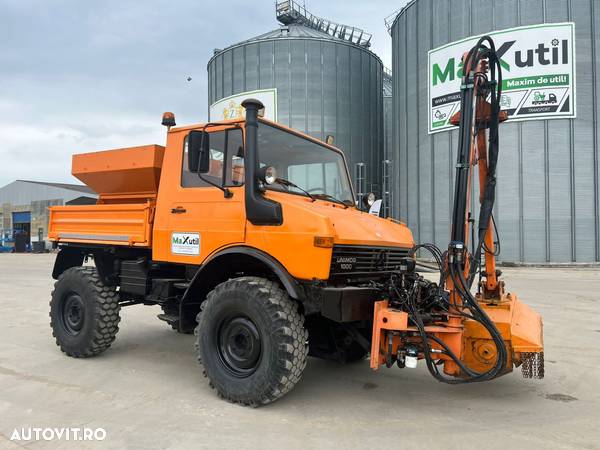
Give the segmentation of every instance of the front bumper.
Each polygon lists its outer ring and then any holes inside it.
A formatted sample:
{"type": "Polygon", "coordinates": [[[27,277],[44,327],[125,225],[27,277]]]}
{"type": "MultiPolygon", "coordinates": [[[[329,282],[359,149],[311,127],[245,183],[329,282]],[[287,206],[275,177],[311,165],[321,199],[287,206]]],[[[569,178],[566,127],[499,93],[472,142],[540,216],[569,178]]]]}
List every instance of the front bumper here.
{"type": "MultiPolygon", "coordinates": [[[[506,369],[503,374],[511,372],[514,367],[522,366],[524,378],[544,378],[543,350],[543,325],[541,316],[526,304],[521,303],[515,294],[507,294],[504,300],[498,303],[480,303],[481,307],[495,324],[502,336],[507,349],[507,360],[506,369]]],[[[488,332],[480,323],[473,320],[464,320],[458,327],[439,324],[425,326],[426,333],[442,340],[467,367],[481,373],[487,371],[495,364],[497,357],[497,350],[488,332]]],[[[409,324],[408,313],[390,308],[386,300],[375,302],[371,356],[371,368],[376,369],[383,364],[389,365],[390,357],[402,351],[402,336],[415,336],[417,328],[409,324]]],[[[457,377],[465,376],[456,363],[443,353],[435,353],[432,358],[443,360],[445,374],[457,377]]],[[[441,351],[442,347],[433,342],[432,348],[441,351]]]]}
{"type": "Polygon", "coordinates": [[[364,287],[356,287],[349,286],[340,288],[332,287],[322,288],[322,298],[321,313],[323,316],[336,322],[349,322],[363,320],[370,320],[373,316],[373,306],[375,302],[380,297],[380,293],[375,289],[364,287]]]}

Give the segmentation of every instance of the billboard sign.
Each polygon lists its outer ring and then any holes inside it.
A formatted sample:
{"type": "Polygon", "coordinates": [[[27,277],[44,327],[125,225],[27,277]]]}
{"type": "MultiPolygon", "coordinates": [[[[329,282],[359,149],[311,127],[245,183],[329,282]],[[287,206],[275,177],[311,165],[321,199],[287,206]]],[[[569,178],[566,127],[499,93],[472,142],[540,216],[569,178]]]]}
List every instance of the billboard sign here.
{"type": "Polygon", "coordinates": [[[265,107],[264,118],[277,122],[277,89],[266,89],[250,91],[237,94],[221,99],[211,105],[209,109],[209,120],[215,122],[224,120],[235,119],[244,117],[244,108],[240,105],[245,99],[253,98],[262,102],[265,107]]]}
{"type": "MultiPolygon", "coordinates": [[[[564,23],[544,24],[514,28],[487,33],[492,37],[501,60],[502,74],[502,93],[500,101],[502,110],[507,110],[509,121],[560,118],[574,118],[576,114],[575,81],[575,23],[564,23]]],[[[453,128],[449,121],[451,116],[460,109],[460,90],[462,74],[462,55],[470,50],[481,36],[475,36],[428,51],[428,86],[429,134],[453,128]]]]}

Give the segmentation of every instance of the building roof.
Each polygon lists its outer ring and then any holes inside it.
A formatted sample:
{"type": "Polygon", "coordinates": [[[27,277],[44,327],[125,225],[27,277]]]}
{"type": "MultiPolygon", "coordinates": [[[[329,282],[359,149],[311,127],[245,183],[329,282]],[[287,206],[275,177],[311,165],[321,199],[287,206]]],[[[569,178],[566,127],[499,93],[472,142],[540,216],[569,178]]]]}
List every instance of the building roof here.
{"type": "Polygon", "coordinates": [[[330,35],[319,30],[298,24],[282,25],[279,28],[241,42],[242,43],[272,39],[283,38],[309,38],[330,40],[339,41],[344,41],[341,39],[330,35]]]}
{"type": "Polygon", "coordinates": [[[303,39],[308,39],[326,41],[347,45],[360,49],[369,53],[379,59],[379,57],[366,46],[355,43],[346,39],[331,35],[319,30],[299,24],[290,24],[288,25],[283,25],[276,29],[223,48],[215,48],[212,56],[207,65],[210,66],[213,60],[219,55],[234,48],[249,44],[276,40],[280,39],[284,40],[303,39]]]}
{"type": "Polygon", "coordinates": [[[368,50],[371,45],[371,39],[372,35],[359,28],[333,22],[324,18],[318,17],[306,10],[305,6],[294,0],[282,0],[275,2],[276,19],[282,24],[279,28],[223,48],[215,48],[212,57],[208,63],[208,67],[216,56],[230,49],[255,42],[268,41],[279,39],[302,39],[325,40],[352,45],[366,50],[377,56],[368,50]]]}
{"type": "Polygon", "coordinates": [[[32,183],[52,187],[64,189],[91,194],[95,194],[95,191],[89,187],[85,185],[65,183],[58,183],[46,182],[27,180],[15,180],[19,182],[32,183]]]}
{"type": "Polygon", "coordinates": [[[352,42],[316,29],[300,24],[290,24],[288,25],[282,25],[278,28],[273,30],[237,43],[222,49],[215,49],[214,52],[215,55],[225,51],[231,48],[250,43],[276,39],[315,39],[331,41],[362,47],[352,42]]]}
{"type": "Polygon", "coordinates": [[[333,22],[324,18],[318,17],[306,10],[305,6],[293,0],[276,1],[276,16],[278,21],[285,25],[297,24],[306,26],[322,32],[333,37],[347,41],[359,46],[369,48],[370,42],[372,35],[359,28],[333,22]]]}
{"type": "Polygon", "coordinates": [[[85,196],[97,198],[97,194],[92,189],[85,185],[64,183],[57,183],[27,180],[17,180],[0,187],[0,206],[6,203],[21,206],[29,205],[32,201],[60,200],[65,203],[81,196],[85,196]]]}

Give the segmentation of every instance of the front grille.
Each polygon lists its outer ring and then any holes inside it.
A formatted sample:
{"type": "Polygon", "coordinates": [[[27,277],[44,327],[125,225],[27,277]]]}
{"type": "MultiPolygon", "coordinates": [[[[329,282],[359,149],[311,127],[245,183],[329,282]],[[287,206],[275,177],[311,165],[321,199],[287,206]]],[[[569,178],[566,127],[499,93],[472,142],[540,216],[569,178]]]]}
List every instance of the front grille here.
{"type": "Polygon", "coordinates": [[[405,248],[337,245],[333,247],[332,259],[330,269],[330,278],[340,276],[349,277],[374,276],[393,272],[400,264],[403,258],[407,258],[410,249],[405,248]]]}

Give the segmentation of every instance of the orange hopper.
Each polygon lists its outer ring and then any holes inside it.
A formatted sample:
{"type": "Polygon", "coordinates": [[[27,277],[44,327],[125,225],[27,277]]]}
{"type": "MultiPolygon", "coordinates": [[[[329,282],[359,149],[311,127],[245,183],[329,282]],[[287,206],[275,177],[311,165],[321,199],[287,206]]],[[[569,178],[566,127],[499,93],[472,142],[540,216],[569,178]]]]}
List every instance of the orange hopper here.
{"type": "Polygon", "coordinates": [[[165,147],[157,145],[142,146],[79,154],[73,156],[72,165],[72,174],[99,194],[102,200],[116,196],[149,197],[155,197],[158,189],[165,147]]]}

